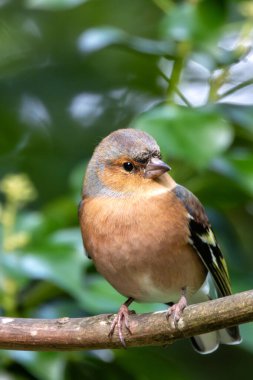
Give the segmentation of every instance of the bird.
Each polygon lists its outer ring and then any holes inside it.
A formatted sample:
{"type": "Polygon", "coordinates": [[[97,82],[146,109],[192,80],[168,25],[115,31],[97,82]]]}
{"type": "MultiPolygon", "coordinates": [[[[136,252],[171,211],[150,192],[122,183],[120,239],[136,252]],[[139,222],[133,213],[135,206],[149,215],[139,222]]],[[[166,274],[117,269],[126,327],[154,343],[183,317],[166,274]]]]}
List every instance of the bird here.
{"type": "MultiPolygon", "coordinates": [[[[97,146],[88,164],[83,184],[82,197],[79,207],[79,218],[84,247],[88,257],[92,259],[97,270],[119,293],[127,298],[120,308],[111,325],[108,335],[112,337],[116,328],[122,345],[126,346],[123,329],[132,330],[129,321],[130,312],[129,307],[132,302],[153,303],[162,303],[169,306],[166,316],[176,327],[186,306],[190,303],[207,301],[211,299],[211,283],[215,286],[215,297],[223,297],[232,294],[227,266],[218,244],[203,206],[195,195],[183,186],[176,183],[169,173],[171,167],[162,160],[160,149],[154,138],[145,131],[129,128],[115,130],[104,138],[97,146]]],[[[238,326],[232,327],[192,337],[191,341],[194,349],[199,353],[206,354],[215,351],[220,344],[239,344],[241,340],[238,326]]]]}

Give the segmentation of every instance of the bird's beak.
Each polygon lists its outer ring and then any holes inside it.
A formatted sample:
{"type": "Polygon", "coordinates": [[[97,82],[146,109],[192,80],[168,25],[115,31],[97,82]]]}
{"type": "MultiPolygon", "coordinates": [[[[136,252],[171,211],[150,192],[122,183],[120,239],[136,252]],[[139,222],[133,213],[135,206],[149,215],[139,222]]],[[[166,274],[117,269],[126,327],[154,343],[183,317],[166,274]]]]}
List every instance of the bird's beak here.
{"type": "Polygon", "coordinates": [[[154,179],[160,176],[171,169],[167,164],[157,157],[152,157],[146,166],[144,173],[145,178],[154,179]]]}

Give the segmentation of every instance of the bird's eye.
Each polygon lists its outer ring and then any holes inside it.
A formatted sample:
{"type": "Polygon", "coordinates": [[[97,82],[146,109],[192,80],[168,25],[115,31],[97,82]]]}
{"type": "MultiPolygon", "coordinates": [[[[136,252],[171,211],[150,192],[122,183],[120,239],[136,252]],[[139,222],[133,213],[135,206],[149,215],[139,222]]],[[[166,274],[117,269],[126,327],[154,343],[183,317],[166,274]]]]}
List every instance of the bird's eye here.
{"type": "Polygon", "coordinates": [[[123,167],[125,171],[129,172],[133,171],[134,167],[134,165],[130,162],[125,162],[124,164],[123,162],[123,167]]]}

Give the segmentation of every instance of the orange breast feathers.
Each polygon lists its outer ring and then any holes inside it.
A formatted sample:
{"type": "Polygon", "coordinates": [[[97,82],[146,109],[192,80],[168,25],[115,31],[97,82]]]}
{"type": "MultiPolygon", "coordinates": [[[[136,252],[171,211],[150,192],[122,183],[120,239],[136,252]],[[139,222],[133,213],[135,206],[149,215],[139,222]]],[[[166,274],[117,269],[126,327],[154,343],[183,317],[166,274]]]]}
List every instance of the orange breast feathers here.
{"type": "Polygon", "coordinates": [[[85,248],[93,260],[98,271],[122,294],[140,301],[155,302],[170,302],[171,298],[178,297],[182,288],[186,287],[194,292],[202,285],[206,276],[206,271],[201,261],[196,253],[188,243],[189,233],[188,227],[187,212],[172,193],[167,190],[160,195],[117,198],[105,197],[88,198],[83,201],[80,219],[85,248]],[[184,277],[181,271],[185,269],[184,277]]]}

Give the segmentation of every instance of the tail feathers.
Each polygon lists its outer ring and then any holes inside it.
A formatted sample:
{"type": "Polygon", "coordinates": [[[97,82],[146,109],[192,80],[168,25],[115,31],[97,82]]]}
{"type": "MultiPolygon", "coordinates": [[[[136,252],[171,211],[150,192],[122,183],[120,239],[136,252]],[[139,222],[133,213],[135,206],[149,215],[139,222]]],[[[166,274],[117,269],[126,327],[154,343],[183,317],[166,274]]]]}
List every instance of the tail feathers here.
{"type": "Polygon", "coordinates": [[[219,346],[219,335],[217,331],[213,331],[215,332],[212,332],[193,337],[191,338],[191,342],[194,349],[196,351],[201,354],[208,354],[214,352],[219,346]]]}
{"type": "Polygon", "coordinates": [[[214,352],[219,346],[219,344],[233,345],[241,343],[241,336],[240,338],[239,328],[236,326],[229,328],[220,330],[204,334],[197,336],[191,338],[191,342],[193,347],[198,353],[203,354],[208,354],[214,352]]]}
{"type": "Polygon", "coordinates": [[[221,344],[232,345],[239,344],[242,340],[240,335],[239,328],[238,326],[236,326],[229,328],[220,330],[218,331],[219,335],[219,340],[221,344]]]}
{"type": "MultiPolygon", "coordinates": [[[[238,326],[228,328],[219,330],[204,334],[199,335],[191,338],[191,342],[196,352],[203,354],[207,354],[215,351],[219,346],[219,344],[233,345],[241,343],[240,331],[238,326]]],[[[207,286],[208,282],[207,281],[196,295],[192,298],[193,302],[197,302],[197,303],[206,301],[212,298],[207,294],[209,290],[207,286]],[[203,289],[205,285],[207,288],[203,289]]]]}

